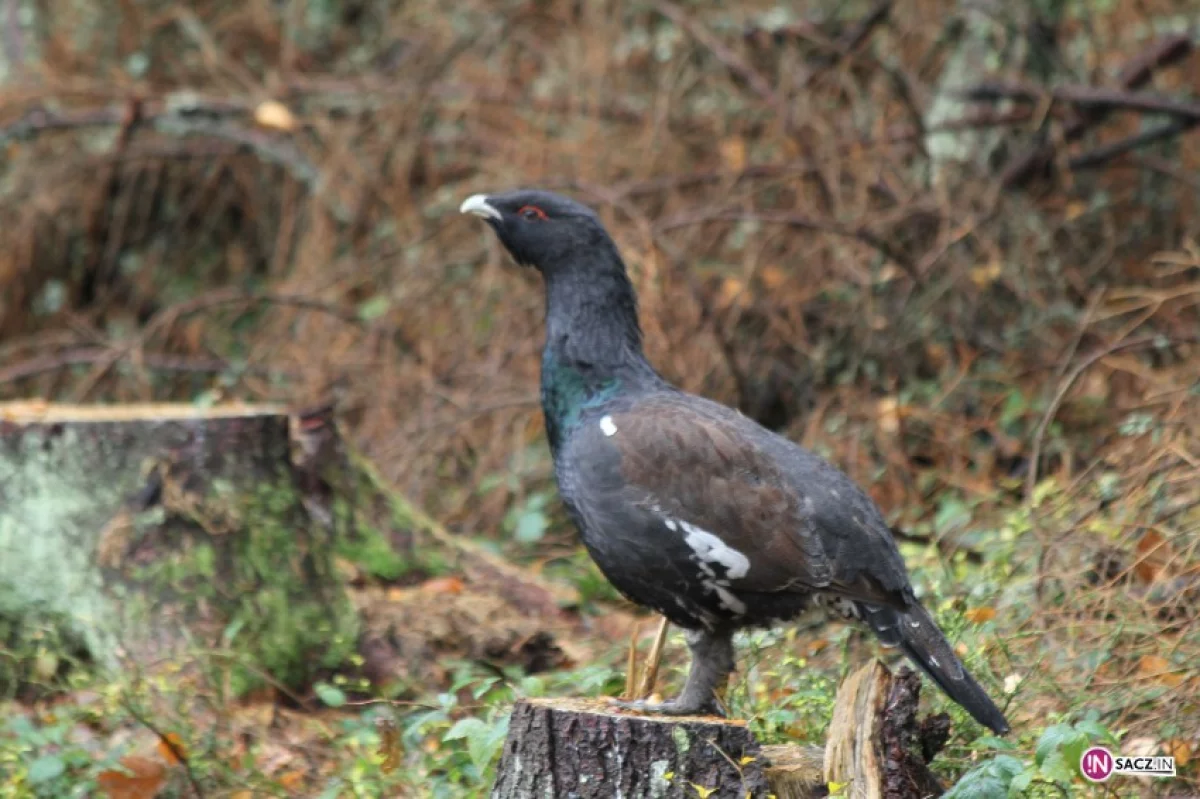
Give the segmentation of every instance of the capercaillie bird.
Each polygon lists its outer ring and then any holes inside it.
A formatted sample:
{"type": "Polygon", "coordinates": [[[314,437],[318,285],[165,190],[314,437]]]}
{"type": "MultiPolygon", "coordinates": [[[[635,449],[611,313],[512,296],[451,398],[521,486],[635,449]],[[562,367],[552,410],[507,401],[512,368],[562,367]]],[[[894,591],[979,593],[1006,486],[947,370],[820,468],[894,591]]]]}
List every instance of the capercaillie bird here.
{"type": "Polygon", "coordinates": [[[713,690],[735,669],[733,635],[737,629],[784,623],[816,604],[866,624],[884,645],[897,646],[945,692],[996,734],[1010,729],[1003,715],[964,666],[911,588],[906,567],[880,510],[852,480],[828,462],[730,408],[676,388],[660,376],[644,356],[635,292],[618,249],[593,210],[569,198],[543,190],[469,196],[459,210],[484,218],[517,263],[538,269],[546,287],[546,334],[541,367],[541,402],[560,495],[589,553],[608,580],[629,600],[658,611],[684,631],[693,658],[682,693],[672,701],[625,703],[642,710],[681,715],[721,711],[713,690]]]}

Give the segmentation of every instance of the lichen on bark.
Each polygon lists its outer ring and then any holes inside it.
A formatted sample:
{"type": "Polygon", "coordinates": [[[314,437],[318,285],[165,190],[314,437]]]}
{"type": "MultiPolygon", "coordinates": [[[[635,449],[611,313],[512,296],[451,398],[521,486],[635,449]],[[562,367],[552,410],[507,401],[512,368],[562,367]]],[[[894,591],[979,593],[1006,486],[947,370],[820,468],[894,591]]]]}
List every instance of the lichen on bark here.
{"type": "Polygon", "coordinates": [[[306,509],[290,467],[287,417],[276,413],[202,417],[88,420],[35,424],[0,423],[0,616],[11,626],[36,622],[62,632],[64,639],[81,641],[88,654],[103,668],[186,660],[205,651],[218,652],[233,663],[233,689],[243,691],[266,678],[297,686],[343,661],[355,648],[358,621],[334,569],[338,527],[313,519],[306,509]]]}

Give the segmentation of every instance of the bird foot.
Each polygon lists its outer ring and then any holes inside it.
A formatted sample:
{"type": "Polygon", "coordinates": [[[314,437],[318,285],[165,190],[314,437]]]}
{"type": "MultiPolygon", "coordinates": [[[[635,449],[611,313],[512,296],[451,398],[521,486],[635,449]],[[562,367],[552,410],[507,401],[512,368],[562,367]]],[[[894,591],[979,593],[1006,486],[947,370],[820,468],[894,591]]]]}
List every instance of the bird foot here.
{"type": "Polygon", "coordinates": [[[715,698],[705,703],[683,702],[679,700],[657,701],[651,701],[646,699],[636,700],[624,700],[610,697],[610,703],[624,709],[659,715],[675,716],[710,715],[725,718],[727,714],[725,708],[715,698]]]}

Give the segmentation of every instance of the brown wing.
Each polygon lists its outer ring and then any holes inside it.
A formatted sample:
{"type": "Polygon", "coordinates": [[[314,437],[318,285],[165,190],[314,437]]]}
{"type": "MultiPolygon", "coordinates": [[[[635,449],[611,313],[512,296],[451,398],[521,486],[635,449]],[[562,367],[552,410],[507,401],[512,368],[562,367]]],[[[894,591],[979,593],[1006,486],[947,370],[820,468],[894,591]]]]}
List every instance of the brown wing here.
{"type": "MultiPolygon", "coordinates": [[[[620,479],[605,481],[621,499],[717,538],[720,544],[745,558],[749,567],[729,576],[732,589],[759,592],[820,590],[887,605],[904,606],[908,583],[903,563],[876,508],[846,476],[807,451],[771,433],[730,409],[687,394],[646,397],[588,424],[582,443],[597,471],[614,460],[620,479]]],[[[712,558],[737,558],[713,545],[712,558]]],[[[595,497],[598,504],[618,502],[618,496],[595,497]]],[[[692,539],[703,546],[714,543],[699,534],[692,539]]]]}

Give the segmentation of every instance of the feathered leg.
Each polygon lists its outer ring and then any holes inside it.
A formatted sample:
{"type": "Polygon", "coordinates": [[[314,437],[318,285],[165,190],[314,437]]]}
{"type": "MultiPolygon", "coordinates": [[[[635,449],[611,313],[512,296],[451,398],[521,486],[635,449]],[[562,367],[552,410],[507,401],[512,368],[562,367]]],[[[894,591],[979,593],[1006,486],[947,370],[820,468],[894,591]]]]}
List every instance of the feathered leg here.
{"type": "Polygon", "coordinates": [[[725,715],[722,705],[716,694],[716,689],[722,685],[734,668],[734,652],[731,632],[685,631],[686,638],[692,657],[691,667],[683,690],[677,698],[665,702],[631,701],[615,701],[617,705],[631,709],[667,715],[725,715]]]}

